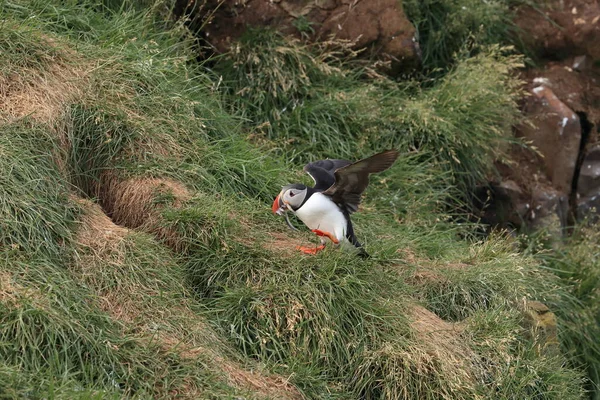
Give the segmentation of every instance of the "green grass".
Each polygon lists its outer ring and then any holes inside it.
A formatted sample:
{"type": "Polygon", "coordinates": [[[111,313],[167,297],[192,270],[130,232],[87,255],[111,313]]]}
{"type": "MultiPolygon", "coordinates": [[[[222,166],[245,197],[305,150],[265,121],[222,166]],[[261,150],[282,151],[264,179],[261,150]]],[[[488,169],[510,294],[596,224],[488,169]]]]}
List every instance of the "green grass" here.
{"type": "Polygon", "coordinates": [[[416,28],[418,40],[422,53],[422,63],[425,70],[437,73],[446,70],[455,63],[465,47],[472,47],[475,53],[479,45],[502,44],[520,44],[517,27],[513,21],[513,6],[519,2],[503,0],[488,1],[484,2],[468,0],[428,0],[424,1],[408,0],[403,2],[403,8],[410,20],[416,28]]]}
{"type": "Polygon", "coordinates": [[[587,387],[592,391],[594,400],[600,398],[598,387],[600,383],[600,347],[596,339],[600,333],[599,285],[600,273],[598,238],[598,229],[583,225],[576,227],[574,234],[565,245],[552,249],[546,247],[543,235],[526,241],[526,251],[532,253],[545,268],[557,275],[568,289],[574,298],[571,307],[580,310],[576,315],[561,310],[557,313],[565,320],[563,337],[565,350],[573,355],[578,366],[586,371],[591,382],[587,387]]]}
{"type": "Polygon", "coordinates": [[[71,228],[78,210],[68,202],[68,186],[61,178],[60,173],[53,156],[59,157],[57,143],[43,128],[25,120],[18,123],[3,125],[0,137],[0,208],[0,246],[28,253],[42,252],[56,257],[66,251],[66,244],[72,235],[71,228]]]}
{"type": "Polygon", "coordinates": [[[522,253],[511,239],[500,235],[477,241],[474,224],[461,224],[451,211],[490,170],[489,166],[510,139],[510,128],[518,119],[519,82],[513,75],[522,58],[497,45],[480,46],[476,53],[461,52],[442,78],[430,82],[375,79],[343,44],[316,46],[288,40],[272,32],[251,31],[232,52],[214,61],[211,70],[195,61],[191,36],[180,24],[163,20],[164,2],[145,8],[126,2],[11,1],[0,6],[1,17],[19,30],[0,34],[1,71],[43,70],[54,75],[57,65],[82,68],[85,78],[71,84],[81,90],[57,104],[57,114],[51,121],[20,119],[0,124],[0,283],[0,388],[7,398],[146,398],[214,398],[294,396],[292,388],[262,393],[287,379],[307,398],[486,398],[581,399],[597,366],[591,315],[596,303],[593,268],[573,253],[562,258],[582,284],[551,272],[546,259],[522,253]],[[362,211],[353,217],[356,232],[372,257],[366,261],[332,248],[314,257],[300,256],[293,247],[316,240],[304,232],[293,233],[268,208],[283,183],[310,180],[301,171],[304,162],[320,157],[358,158],[392,146],[403,152],[392,169],[373,178],[362,211]],[[537,351],[543,344],[527,330],[520,307],[524,299],[543,301],[557,314],[561,348],[550,356],[537,351]],[[115,226],[104,213],[117,217],[111,198],[124,194],[119,222],[136,230],[115,226]],[[39,44],[42,36],[58,46],[39,44]],[[164,191],[155,182],[171,182],[164,191]]]}
{"type": "Polygon", "coordinates": [[[98,197],[100,186],[101,175],[118,162],[118,158],[136,138],[134,130],[126,124],[124,115],[112,115],[107,111],[75,105],[68,110],[67,138],[69,144],[67,157],[72,184],[83,192],[86,196],[98,197]]]}
{"type": "MultiPolygon", "coordinates": [[[[131,256],[117,267],[132,266],[123,269],[119,282],[111,282],[110,260],[102,271],[93,271],[94,278],[83,279],[57,263],[42,258],[34,259],[2,254],[3,258],[0,270],[9,286],[4,288],[0,318],[2,325],[0,332],[0,356],[5,364],[19,375],[35,377],[28,385],[34,398],[41,398],[50,393],[66,397],[80,390],[103,397],[144,396],[168,397],[169,392],[175,390],[225,394],[235,392],[223,382],[219,373],[207,369],[208,358],[183,359],[175,348],[162,347],[158,332],[169,335],[169,325],[154,320],[157,310],[164,310],[169,304],[157,292],[150,298],[152,284],[174,291],[165,279],[168,271],[162,271],[160,282],[148,282],[153,276],[152,264],[142,264],[149,261],[131,256]],[[102,302],[100,296],[106,300],[119,301],[113,307],[128,307],[125,301],[134,302],[144,299],[142,308],[153,308],[153,317],[147,315],[144,324],[139,323],[139,331],[112,318],[98,307],[102,302]],[[131,282],[139,291],[148,290],[146,299],[135,294],[128,299],[124,286],[131,282]],[[123,291],[120,297],[106,297],[106,291],[123,291]],[[141,272],[134,275],[133,264],[141,272]]],[[[14,377],[14,386],[8,388],[17,393],[27,386],[14,377]]],[[[156,255],[149,246],[146,251],[156,255]]],[[[163,264],[169,257],[162,257],[163,264]]],[[[142,252],[140,245],[135,251],[142,252]]]]}
{"type": "Polygon", "coordinates": [[[358,154],[365,156],[382,149],[394,147],[406,152],[418,150],[424,159],[434,159],[439,167],[449,172],[447,184],[457,186],[463,194],[468,192],[490,172],[490,160],[499,153],[512,136],[512,126],[520,120],[517,102],[521,95],[519,82],[513,72],[522,65],[522,58],[509,49],[495,45],[484,47],[474,56],[463,55],[444,77],[423,88],[416,82],[403,82],[399,84],[383,79],[368,84],[364,83],[364,70],[349,60],[330,65],[328,49],[312,47],[288,40],[270,31],[249,31],[233,51],[218,61],[215,70],[223,76],[227,99],[234,110],[239,112],[258,143],[269,146],[297,162],[305,162],[316,158],[335,157],[356,158],[358,154]]]}

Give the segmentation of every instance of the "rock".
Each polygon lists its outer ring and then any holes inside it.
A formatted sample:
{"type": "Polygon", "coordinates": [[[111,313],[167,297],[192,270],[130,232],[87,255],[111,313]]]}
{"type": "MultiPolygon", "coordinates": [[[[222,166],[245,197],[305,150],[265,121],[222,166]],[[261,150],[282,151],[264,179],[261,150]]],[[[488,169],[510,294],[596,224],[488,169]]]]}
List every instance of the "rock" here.
{"type": "Polygon", "coordinates": [[[564,230],[568,225],[569,204],[568,195],[560,192],[555,189],[541,186],[537,186],[533,188],[531,205],[526,217],[528,228],[534,231],[544,230],[552,241],[557,243],[564,235],[564,230]]]}
{"type": "MultiPolygon", "coordinates": [[[[563,238],[565,229],[568,225],[569,207],[569,192],[561,192],[555,188],[545,171],[542,158],[530,149],[518,145],[514,145],[509,148],[507,162],[496,161],[495,166],[501,177],[489,182],[488,202],[484,208],[481,218],[481,222],[497,227],[508,229],[515,228],[519,230],[529,232],[543,229],[547,234],[551,244],[558,244],[563,238]]],[[[474,204],[478,209],[482,209],[481,205],[474,204]]],[[[477,199],[482,200],[481,194],[477,199]]]]}
{"type": "Polygon", "coordinates": [[[561,194],[566,195],[570,193],[580,148],[581,134],[581,126],[578,115],[567,106],[545,85],[535,87],[532,91],[533,95],[528,100],[525,111],[533,125],[525,124],[518,127],[517,134],[529,141],[539,150],[545,171],[552,184],[561,194]]]}
{"type": "Polygon", "coordinates": [[[600,219],[600,192],[595,194],[584,198],[578,199],[577,214],[578,220],[582,220],[587,217],[591,223],[597,223],[600,219]]]}
{"type": "Polygon", "coordinates": [[[592,61],[590,56],[585,55],[580,56],[574,57],[572,65],[572,69],[579,72],[585,71],[590,69],[592,65],[592,61]]]}
{"type": "Polygon", "coordinates": [[[523,320],[523,325],[529,332],[531,338],[535,341],[538,352],[547,356],[557,355],[560,351],[558,336],[557,321],[556,317],[545,304],[538,301],[526,300],[522,306],[523,320]]]}
{"type": "Polygon", "coordinates": [[[600,3],[595,0],[550,0],[544,4],[542,12],[538,9],[526,5],[519,7],[515,21],[522,32],[521,36],[527,45],[540,57],[555,60],[560,60],[573,55],[588,55],[594,60],[600,59],[600,12],[600,3]]]}
{"type": "Polygon", "coordinates": [[[344,6],[334,9],[320,27],[319,34],[323,36],[328,36],[332,35],[338,38],[355,41],[357,49],[369,47],[377,54],[381,54],[391,58],[392,64],[403,65],[412,61],[418,53],[418,49],[415,39],[415,30],[404,14],[397,0],[365,0],[357,2],[354,6],[344,6]]]}
{"type": "Polygon", "coordinates": [[[556,96],[572,110],[578,113],[585,113],[589,121],[597,126],[600,124],[600,70],[590,67],[591,62],[589,56],[569,58],[561,62],[553,62],[546,64],[544,68],[528,71],[525,75],[525,79],[531,81],[530,88],[537,86],[543,85],[551,89],[556,96]]]}
{"type": "MultiPolygon", "coordinates": [[[[271,0],[227,0],[206,6],[214,11],[209,22],[199,27],[206,41],[218,52],[226,52],[235,41],[250,27],[271,27],[285,34],[307,37],[311,40],[326,40],[332,37],[352,41],[355,49],[369,49],[368,55],[374,55],[381,60],[391,61],[393,71],[400,71],[405,66],[414,66],[419,64],[420,53],[415,38],[415,29],[405,15],[400,4],[397,0],[271,0]]],[[[196,10],[181,5],[174,9],[182,15],[198,12],[207,13],[207,8],[196,10]]],[[[182,0],[177,3],[195,3],[182,0]]]]}
{"type": "Polygon", "coordinates": [[[577,188],[577,218],[582,219],[591,214],[596,214],[591,220],[594,222],[598,222],[598,214],[600,214],[600,144],[597,144],[587,151],[583,160],[580,171],[577,188]]]}
{"type": "Polygon", "coordinates": [[[481,223],[506,229],[518,229],[522,227],[522,223],[530,207],[527,196],[516,182],[509,179],[498,182],[492,182],[486,187],[481,188],[476,194],[480,203],[476,205],[481,211],[481,223]]]}
{"type": "Polygon", "coordinates": [[[580,171],[577,188],[577,194],[581,197],[587,197],[596,194],[600,194],[600,144],[596,144],[593,148],[588,149],[583,160],[580,171]]]}
{"type": "MultiPolygon", "coordinates": [[[[600,206],[600,194],[594,173],[598,158],[595,147],[600,141],[600,51],[600,3],[596,0],[548,0],[541,9],[525,5],[518,6],[515,21],[522,31],[521,38],[545,65],[523,72],[524,79],[529,82],[527,88],[533,95],[524,100],[524,112],[532,124],[518,126],[515,134],[531,142],[538,152],[539,156],[526,149],[511,150],[512,163],[507,163],[499,168],[503,181],[514,180],[524,194],[525,200],[530,206],[524,217],[524,226],[531,230],[544,229],[551,231],[553,236],[562,235],[565,226],[574,223],[574,218],[579,218],[600,206]]],[[[519,203],[513,203],[513,214],[523,215],[516,208],[519,203]]]]}

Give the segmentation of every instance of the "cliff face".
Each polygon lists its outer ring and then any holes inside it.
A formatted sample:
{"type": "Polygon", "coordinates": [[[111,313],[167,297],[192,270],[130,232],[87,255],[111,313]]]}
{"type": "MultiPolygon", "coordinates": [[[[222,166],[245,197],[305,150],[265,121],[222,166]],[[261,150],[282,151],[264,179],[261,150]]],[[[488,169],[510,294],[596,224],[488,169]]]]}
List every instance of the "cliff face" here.
{"type": "Polygon", "coordinates": [[[567,227],[587,217],[594,222],[600,209],[600,167],[598,163],[600,118],[600,45],[600,7],[597,1],[550,1],[542,7],[520,6],[514,18],[521,36],[536,63],[522,72],[527,95],[523,100],[523,112],[529,121],[516,127],[516,135],[534,146],[535,151],[514,147],[512,153],[515,165],[501,165],[502,179],[492,181],[492,188],[495,204],[483,214],[490,222],[530,229],[548,228],[559,238],[567,227]],[[501,208],[504,214],[493,211],[501,208]],[[501,215],[511,215],[508,219],[501,215]]]}

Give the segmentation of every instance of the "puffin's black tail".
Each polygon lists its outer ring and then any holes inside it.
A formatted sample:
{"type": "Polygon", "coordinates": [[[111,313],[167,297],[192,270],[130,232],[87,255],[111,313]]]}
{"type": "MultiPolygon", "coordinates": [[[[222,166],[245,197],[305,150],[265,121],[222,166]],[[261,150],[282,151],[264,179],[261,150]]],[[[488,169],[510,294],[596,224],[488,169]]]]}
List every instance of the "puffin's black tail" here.
{"type": "Polygon", "coordinates": [[[363,247],[362,245],[357,239],[354,233],[352,224],[350,220],[348,215],[346,215],[347,221],[348,221],[347,228],[346,237],[350,242],[353,245],[358,249],[358,256],[362,258],[369,258],[370,256],[363,247]]]}

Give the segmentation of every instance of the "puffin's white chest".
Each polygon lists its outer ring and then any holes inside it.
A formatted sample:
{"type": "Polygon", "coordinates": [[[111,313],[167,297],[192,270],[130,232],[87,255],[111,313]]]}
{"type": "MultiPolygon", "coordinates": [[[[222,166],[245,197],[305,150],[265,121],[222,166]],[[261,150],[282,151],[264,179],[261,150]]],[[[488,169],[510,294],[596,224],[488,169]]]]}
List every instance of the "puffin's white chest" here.
{"type": "Polygon", "coordinates": [[[343,213],[336,204],[323,194],[316,192],[295,212],[299,219],[311,230],[316,229],[326,232],[332,233],[338,240],[342,241],[346,238],[347,221],[343,213]]]}

